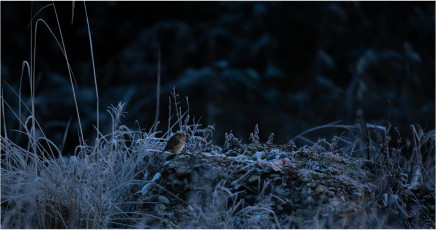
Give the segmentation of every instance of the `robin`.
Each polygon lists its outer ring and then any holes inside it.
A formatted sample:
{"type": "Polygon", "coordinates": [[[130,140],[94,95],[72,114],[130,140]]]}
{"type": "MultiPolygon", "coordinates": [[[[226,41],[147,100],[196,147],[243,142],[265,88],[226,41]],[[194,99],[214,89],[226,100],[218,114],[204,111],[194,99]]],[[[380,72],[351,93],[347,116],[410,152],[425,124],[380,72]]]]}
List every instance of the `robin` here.
{"type": "Polygon", "coordinates": [[[185,143],[183,134],[177,133],[176,133],[169,139],[163,151],[161,152],[167,151],[171,152],[175,154],[179,152],[183,149],[185,143]]]}

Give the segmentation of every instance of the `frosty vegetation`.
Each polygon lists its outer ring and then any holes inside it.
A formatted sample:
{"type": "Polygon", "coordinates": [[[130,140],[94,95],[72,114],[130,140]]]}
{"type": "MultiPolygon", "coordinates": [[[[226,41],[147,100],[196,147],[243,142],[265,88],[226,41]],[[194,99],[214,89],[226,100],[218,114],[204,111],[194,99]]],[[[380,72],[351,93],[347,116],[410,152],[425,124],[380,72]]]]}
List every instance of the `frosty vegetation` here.
{"type": "MultiPolygon", "coordinates": [[[[183,106],[175,89],[171,94],[170,118],[166,130],[158,129],[159,120],[150,128],[124,126],[122,122],[125,112],[122,103],[107,109],[112,119],[110,133],[100,133],[98,117],[95,129],[98,134],[95,141],[89,141],[78,126],[78,137],[81,141],[73,153],[66,153],[45,136],[44,131],[35,118],[35,53],[33,59],[23,64],[23,71],[28,74],[32,94],[30,106],[26,104],[21,96],[21,87],[16,94],[20,104],[20,111],[14,111],[2,94],[1,179],[1,228],[8,228],[435,228],[435,130],[426,132],[418,126],[411,125],[409,134],[400,134],[396,128],[366,124],[344,125],[333,123],[307,130],[285,144],[276,144],[272,133],[266,141],[259,138],[259,125],[255,126],[248,143],[230,132],[225,134],[225,143],[222,147],[209,140],[214,133],[214,126],[201,124],[190,116],[188,102],[183,106]],[[176,132],[183,133],[186,143],[181,154],[161,153],[168,139],[176,132]],[[18,131],[26,138],[24,145],[10,139],[8,135],[12,118],[5,119],[5,109],[12,110],[19,125],[18,131]],[[343,134],[329,139],[309,140],[304,137],[306,133],[326,128],[343,130],[343,134]],[[304,139],[309,144],[302,146],[294,145],[295,139],[304,139]]],[[[53,34],[65,58],[70,74],[72,93],[75,98],[75,90],[73,78],[62,36],[53,34]]],[[[32,43],[36,47],[36,25],[49,26],[42,20],[36,20],[32,43]]],[[[78,124],[80,105],[76,104],[78,124]]],[[[92,48],[90,32],[89,39],[92,48]]]]}
{"type": "Polygon", "coordinates": [[[72,157],[62,157],[59,149],[43,137],[33,138],[28,131],[29,143],[27,147],[21,147],[2,135],[2,228],[9,228],[253,228],[430,228],[434,226],[434,131],[426,133],[412,126],[412,131],[415,136],[412,145],[412,156],[409,160],[400,154],[405,146],[395,129],[369,125],[367,127],[330,125],[330,128],[348,129],[347,133],[330,141],[321,139],[312,144],[300,147],[292,143],[277,145],[262,143],[257,134],[258,126],[251,135],[253,143],[244,144],[230,133],[226,135],[226,144],[223,149],[207,140],[213,133],[213,127],[200,128],[200,124],[191,122],[190,116],[177,108],[176,120],[170,129],[164,133],[141,129],[133,130],[121,124],[123,104],[109,110],[113,120],[113,132],[101,136],[94,146],[78,146],[72,157]],[[160,154],[167,139],[177,130],[185,135],[186,145],[183,152],[174,156],[168,153],[160,154]]]}

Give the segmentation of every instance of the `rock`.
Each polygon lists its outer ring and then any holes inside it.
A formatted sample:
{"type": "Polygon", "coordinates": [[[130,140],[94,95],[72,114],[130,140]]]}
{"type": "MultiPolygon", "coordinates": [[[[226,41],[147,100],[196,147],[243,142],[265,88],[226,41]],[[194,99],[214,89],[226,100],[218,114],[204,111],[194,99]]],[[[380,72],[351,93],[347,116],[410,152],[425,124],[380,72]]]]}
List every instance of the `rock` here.
{"type": "Polygon", "coordinates": [[[334,196],[335,194],[336,193],[332,191],[328,191],[325,193],[329,196],[334,196]]]}
{"type": "Polygon", "coordinates": [[[329,199],[330,203],[330,205],[331,205],[335,208],[340,204],[342,203],[338,200],[334,199],[329,199]]]}
{"type": "Polygon", "coordinates": [[[319,193],[323,192],[325,189],[325,187],[323,185],[319,184],[318,184],[315,189],[316,192],[319,193]]]}
{"type": "Polygon", "coordinates": [[[307,185],[311,188],[315,188],[317,185],[318,184],[314,181],[311,182],[307,185]]]}
{"type": "Polygon", "coordinates": [[[177,168],[176,171],[176,176],[180,178],[183,178],[185,175],[187,171],[187,169],[185,168],[177,168]]]}
{"type": "Polygon", "coordinates": [[[286,191],[282,188],[280,187],[276,187],[275,190],[277,194],[281,196],[285,196],[286,195],[286,191]]]}
{"type": "Polygon", "coordinates": [[[174,217],[174,213],[172,212],[168,212],[164,214],[166,215],[165,216],[169,219],[173,219],[174,217]]]}
{"type": "Polygon", "coordinates": [[[155,212],[159,213],[164,211],[166,208],[167,207],[163,204],[159,203],[157,204],[155,204],[154,208],[155,212]]]}
{"type": "Polygon", "coordinates": [[[166,204],[166,205],[170,204],[170,203],[169,199],[164,196],[158,196],[158,202],[162,204],[166,204]]]}
{"type": "Polygon", "coordinates": [[[320,194],[318,198],[318,200],[321,200],[323,204],[329,203],[328,202],[328,197],[324,194],[320,194]]]}
{"type": "Polygon", "coordinates": [[[174,163],[170,162],[167,167],[169,169],[174,169],[176,166],[174,163]]]}
{"type": "Polygon", "coordinates": [[[308,205],[308,204],[312,204],[315,203],[315,202],[312,196],[308,196],[304,202],[304,203],[308,205]]]}
{"type": "Polygon", "coordinates": [[[311,189],[307,187],[303,187],[301,191],[301,196],[302,194],[305,198],[306,197],[310,194],[312,193],[312,189],[311,189]]]}
{"type": "Polygon", "coordinates": [[[308,177],[303,177],[301,180],[302,182],[307,183],[312,181],[312,178],[308,177]]]}
{"type": "Polygon", "coordinates": [[[352,197],[355,199],[359,199],[362,195],[361,191],[357,190],[359,191],[355,191],[352,193],[352,197]]]}
{"type": "Polygon", "coordinates": [[[259,179],[260,181],[260,176],[258,175],[253,175],[248,178],[248,183],[250,184],[254,184],[258,183],[259,179]]]}

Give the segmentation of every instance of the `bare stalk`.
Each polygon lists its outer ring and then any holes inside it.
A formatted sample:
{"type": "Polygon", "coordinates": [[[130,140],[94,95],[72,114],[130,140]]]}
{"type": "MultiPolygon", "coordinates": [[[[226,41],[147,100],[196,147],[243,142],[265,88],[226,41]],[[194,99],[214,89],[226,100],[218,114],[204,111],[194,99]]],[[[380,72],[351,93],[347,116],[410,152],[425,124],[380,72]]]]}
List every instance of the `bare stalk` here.
{"type": "Polygon", "coordinates": [[[156,132],[158,119],[159,117],[159,113],[160,95],[160,87],[161,81],[160,72],[161,68],[160,64],[161,60],[161,48],[159,44],[158,49],[158,58],[157,75],[157,80],[156,103],[156,113],[154,123],[154,131],[152,132],[156,132]]]}

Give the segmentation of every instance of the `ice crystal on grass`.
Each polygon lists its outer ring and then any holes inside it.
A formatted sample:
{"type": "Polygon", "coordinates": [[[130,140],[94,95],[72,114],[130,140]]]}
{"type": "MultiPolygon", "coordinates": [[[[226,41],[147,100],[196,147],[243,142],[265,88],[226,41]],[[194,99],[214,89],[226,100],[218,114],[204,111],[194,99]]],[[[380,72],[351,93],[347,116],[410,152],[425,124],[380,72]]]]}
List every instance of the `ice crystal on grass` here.
{"type": "Polygon", "coordinates": [[[255,144],[259,144],[259,139],[260,141],[259,134],[258,124],[256,124],[255,127],[255,129],[253,133],[250,133],[250,137],[249,138],[251,142],[255,144]]]}
{"type": "Polygon", "coordinates": [[[241,141],[236,138],[232,133],[232,131],[228,132],[230,133],[225,133],[225,142],[224,146],[227,148],[230,148],[235,146],[239,146],[241,145],[241,141]]]}

